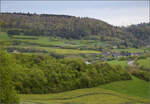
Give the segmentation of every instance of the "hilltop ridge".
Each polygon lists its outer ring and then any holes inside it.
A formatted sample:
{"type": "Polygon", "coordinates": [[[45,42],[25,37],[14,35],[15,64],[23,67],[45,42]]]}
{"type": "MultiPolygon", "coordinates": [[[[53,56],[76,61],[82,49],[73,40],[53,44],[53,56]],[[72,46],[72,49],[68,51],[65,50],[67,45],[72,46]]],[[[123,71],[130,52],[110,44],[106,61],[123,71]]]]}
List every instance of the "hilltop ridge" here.
{"type": "Polygon", "coordinates": [[[118,44],[121,44],[127,46],[134,47],[143,46],[149,44],[150,36],[150,26],[146,24],[142,24],[146,27],[146,32],[143,32],[142,27],[139,31],[139,27],[141,27],[141,25],[136,25],[128,27],[122,28],[114,26],[111,25],[101,20],[93,19],[95,18],[82,17],[78,17],[66,15],[47,14],[43,14],[17,13],[0,13],[0,18],[1,16],[0,22],[2,26],[2,28],[12,35],[17,35],[22,34],[32,36],[46,36],[59,37],[69,39],[90,39],[104,41],[112,41],[118,44]],[[144,34],[144,35],[141,34],[145,33],[144,34]]]}

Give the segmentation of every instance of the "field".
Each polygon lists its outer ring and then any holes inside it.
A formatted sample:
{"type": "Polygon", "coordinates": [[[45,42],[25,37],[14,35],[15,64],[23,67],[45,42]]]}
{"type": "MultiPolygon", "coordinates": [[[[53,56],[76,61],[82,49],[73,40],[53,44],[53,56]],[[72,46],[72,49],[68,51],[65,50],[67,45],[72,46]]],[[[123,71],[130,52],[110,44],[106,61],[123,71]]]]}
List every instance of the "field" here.
{"type": "Polygon", "coordinates": [[[95,45],[100,46],[105,46],[106,44],[106,43],[93,40],[78,40],[66,39],[58,38],[57,36],[57,38],[45,36],[27,36],[19,35],[21,36],[15,35],[17,36],[13,36],[12,39],[23,42],[23,43],[28,44],[33,44],[43,46],[51,46],[55,47],[58,46],[62,47],[75,48],[82,48],[80,47],[85,48],[91,48],[95,46],[95,45]]]}
{"type": "Polygon", "coordinates": [[[0,40],[9,40],[10,39],[7,34],[8,33],[2,32],[0,30],[0,40]]]}
{"type": "Polygon", "coordinates": [[[106,61],[108,64],[113,65],[119,65],[125,68],[127,65],[128,67],[128,61],[121,61],[117,60],[113,60],[111,61],[106,61]]]}
{"type": "MultiPolygon", "coordinates": [[[[30,49],[41,50],[41,51],[44,50],[42,51],[52,52],[64,54],[75,54],[86,53],[90,54],[88,53],[101,53],[99,51],[89,50],[84,50],[70,49],[65,49],[50,47],[46,47],[32,46],[25,46],[22,48],[26,49],[30,49]]],[[[21,49],[22,47],[23,46],[18,46],[16,47],[15,45],[15,48],[21,49]]],[[[14,46],[13,45],[13,47],[14,47],[14,46]]]]}
{"type": "Polygon", "coordinates": [[[108,84],[106,84],[99,87],[102,88],[112,90],[120,93],[129,95],[133,96],[137,96],[141,97],[146,98],[148,99],[150,95],[150,94],[149,90],[150,92],[149,82],[144,81],[139,79],[135,77],[132,77],[133,80],[125,81],[115,82],[108,84]]]}
{"type": "Polygon", "coordinates": [[[22,101],[22,104],[143,104],[147,102],[148,102],[149,94],[149,83],[133,77],[133,80],[127,81],[121,81],[108,84],[93,88],[89,88],[74,90],[66,92],[51,94],[21,94],[20,97],[22,101]]]}
{"type": "Polygon", "coordinates": [[[125,49],[113,49],[114,52],[119,52],[124,51],[128,52],[127,51],[132,53],[145,52],[143,51],[148,49],[143,48],[139,49],[133,48],[127,48],[125,49]]]}
{"type": "Polygon", "coordinates": [[[145,69],[150,69],[150,58],[145,58],[147,59],[139,59],[137,62],[139,66],[145,69]]]}
{"type": "MultiPolygon", "coordinates": [[[[89,53],[93,53],[98,54],[96,53],[100,53],[103,51],[99,51],[99,47],[101,47],[105,48],[111,44],[112,46],[112,43],[106,41],[104,42],[97,40],[78,40],[68,39],[64,39],[57,37],[39,36],[29,36],[19,35],[15,35],[9,38],[6,32],[0,32],[0,40],[13,40],[11,41],[20,42],[16,45],[13,45],[13,47],[22,48],[22,47],[32,49],[40,50],[44,50],[48,52],[53,52],[65,54],[70,54],[89,53]]],[[[144,52],[144,50],[148,50],[144,48],[138,49],[132,48],[128,48],[126,49],[112,49],[112,51],[117,52],[127,51],[130,52],[134,53],[139,52],[144,52]]]]}
{"type": "MultiPolygon", "coordinates": [[[[93,49],[91,49],[96,43],[95,41],[89,40],[90,41],[84,40],[69,40],[57,38],[51,37],[42,36],[44,37],[38,36],[17,36],[17,35],[10,38],[9,38],[7,34],[3,32],[3,34],[1,31],[0,38],[2,40],[8,40],[8,39],[12,40],[16,42],[19,41],[19,44],[17,45],[9,46],[12,47],[20,49],[23,47],[23,48],[28,49],[43,50],[48,52],[52,52],[64,54],[76,54],[85,53],[83,54],[89,53],[87,54],[94,53],[100,53],[100,51],[97,51],[93,49]],[[88,47],[87,45],[88,43],[88,47]]],[[[99,43],[96,44],[103,44],[99,42],[99,43]]]]}

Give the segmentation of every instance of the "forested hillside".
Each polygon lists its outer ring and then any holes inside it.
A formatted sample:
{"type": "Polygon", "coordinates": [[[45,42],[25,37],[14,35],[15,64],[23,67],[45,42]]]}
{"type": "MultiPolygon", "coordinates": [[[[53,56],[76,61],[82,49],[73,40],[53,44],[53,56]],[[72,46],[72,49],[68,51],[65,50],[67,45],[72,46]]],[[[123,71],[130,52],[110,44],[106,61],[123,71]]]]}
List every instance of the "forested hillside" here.
{"type": "Polygon", "coordinates": [[[115,27],[107,23],[100,20],[84,17],[86,18],[82,18],[78,17],[63,15],[56,15],[40,14],[42,15],[33,14],[27,13],[29,14],[17,13],[2,13],[0,14],[1,20],[0,18],[0,23],[3,29],[8,32],[8,34],[14,35],[25,34],[23,35],[42,36],[47,36],[60,37],[70,39],[70,38],[75,39],[91,39],[103,41],[114,41],[119,44],[124,44],[122,45],[128,46],[141,45],[142,42],[137,40],[137,38],[134,38],[134,35],[121,29],[117,27],[115,27]]]}
{"type": "Polygon", "coordinates": [[[47,36],[60,37],[68,39],[91,39],[103,41],[115,41],[117,44],[126,46],[137,47],[142,46],[149,45],[150,35],[150,25],[149,23],[145,23],[137,25],[132,25],[128,27],[116,27],[109,24],[103,21],[86,17],[83,18],[79,17],[64,15],[41,14],[33,14],[27,13],[29,14],[19,13],[1,13],[0,16],[0,24],[4,30],[8,32],[8,34],[14,35],[18,35],[23,34],[23,35],[42,36],[47,36]]]}
{"type": "Polygon", "coordinates": [[[130,27],[125,28],[125,31],[132,33],[132,35],[142,43],[145,44],[150,44],[150,23],[141,23],[143,24],[134,25],[128,26],[130,27]]]}

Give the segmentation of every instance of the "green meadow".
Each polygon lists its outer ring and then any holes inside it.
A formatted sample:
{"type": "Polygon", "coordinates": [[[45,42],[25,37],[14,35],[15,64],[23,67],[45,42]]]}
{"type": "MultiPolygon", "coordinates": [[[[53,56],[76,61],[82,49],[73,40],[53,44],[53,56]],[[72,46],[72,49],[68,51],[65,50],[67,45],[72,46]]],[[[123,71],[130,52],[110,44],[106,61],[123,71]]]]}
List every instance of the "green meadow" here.
{"type": "Polygon", "coordinates": [[[137,62],[139,66],[144,68],[145,69],[150,69],[150,58],[148,57],[149,58],[141,59],[137,60],[137,62]]]}
{"type": "Polygon", "coordinates": [[[149,83],[134,77],[132,78],[134,79],[126,81],[122,81],[114,82],[109,84],[103,85],[93,88],[87,88],[74,90],[60,93],[48,94],[21,94],[19,95],[23,104],[142,104],[146,103],[145,104],[149,102],[148,97],[149,99],[149,83]]]}
{"type": "Polygon", "coordinates": [[[14,40],[20,41],[27,44],[35,44],[39,45],[52,46],[67,46],[73,48],[79,48],[79,46],[82,47],[88,47],[86,48],[90,47],[89,48],[94,46],[96,45],[100,46],[105,45],[107,44],[104,42],[97,41],[93,40],[80,40],[68,39],[58,38],[57,36],[57,38],[45,36],[28,36],[20,35],[16,35],[12,37],[14,40]]]}
{"type": "Polygon", "coordinates": [[[145,48],[141,49],[131,48],[128,48],[124,49],[113,49],[114,52],[119,52],[124,51],[128,52],[126,51],[130,52],[135,53],[141,52],[144,52],[145,48]]]}
{"type": "MultiPolygon", "coordinates": [[[[44,50],[48,52],[52,52],[64,54],[76,54],[85,53],[89,54],[96,53],[101,53],[99,51],[89,50],[84,50],[70,49],[64,49],[52,47],[47,47],[33,46],[25,46],[22,48],[29,49],[42,50],[44,50]]],[[[18,48],[18,49],[23,47],[21,46],[12,46],[17,48],[18,48]]]]}
{"type": "MultiPolygon", "coordinates": [[[[57,37],[39,36],[29,36],[19,35],[15,35],[11,37],[10,38],[6,32],[0,32],[0,40],[10,40],[10,39],[16,42],[18,41],[20,43],[14,47],[26,47],[31,48],[35,47],[37,49],[43,49],[47,51],[53,51],[57,53],[61,53],[60,52],[64,54],[67,53],[67,54],[69,53],[73,54],[78,53],[100,53],[100,51],[95,51],[99,48],[97,47],[106,47],[111,43],[106,41],[104,42],[97,40],[84,40],[66,39],[61,38],[57,37]]],[[[126,49],[114,49],[111,51],[118,52],[126,51],[134,53],[139,52],[144,52],[144,50],[148,50],[144,48],[138,49],[132,48],[128,48],[126,49]]]]}
{"type": "Polygon", "coordinates": [[[141,80],[135,77],[132,77],[132,80],[124,81],[114,82],[100,86],[100,88],[102,88],[115,91],[120,93],[132,96],[138,96],[143,98],[147,98],[148,99],[150,95],[150,89],[149,84],[150,86],[149,82],[147,82],[143,80],[141,80]]]}
{"type": "Polygon", "coordinates": [[[123,61],[117,60],[113,60],[111,61],[106,61],[108,64],[113,65],[119,65],[125,68],[127,65],[128,67],[128,61],[123,61]]]}
{"type": "Polygon", "coordinates": [[[6,32],[1,32],[0,30],[0,40],[9,40],[10,38],[7,34],[6,32]]]}

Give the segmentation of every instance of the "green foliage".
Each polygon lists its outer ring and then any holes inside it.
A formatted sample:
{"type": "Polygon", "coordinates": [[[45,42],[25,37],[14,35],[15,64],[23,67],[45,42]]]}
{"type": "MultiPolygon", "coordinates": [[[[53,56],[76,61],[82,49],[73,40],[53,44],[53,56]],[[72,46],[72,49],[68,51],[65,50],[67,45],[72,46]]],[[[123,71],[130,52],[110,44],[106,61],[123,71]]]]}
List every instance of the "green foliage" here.
{"type": "Polygon", "coordinates": [[[11,36],[16,35],[20,35],[22,31],[23,30],[17,29],[9,29],[7,32],[8,35],[11,36]]]}
{"type": "Polygon", "coordinates": [[[65,57],[64,54],[52,52],[51,51],[49,55],[57,59],[60,59],[65,57]]]}
{"type": "Polygon", "coordinates": [[[132,75],[133,75],[141,79],[146,81],[150,81],[150,73],[148,71],[140,70],[134,70],[133,72],[132,70],[132,75]]]}
{"type": "Polygon", "coordinates": [[[116,48],[118,49],[113,49],[114,52],[120,52],[124,51],[124,52],[137,53],[144,52],[144,49],[140,48],[135,49],[137,48],[132,48],[120,49],[116,48]]]}
{"type": "Polygon", "coordinates": [[[121,56],[117,59],[120,61],[126,61],[130,60],[130,57],[125,56],[121,56]]]}
{"type": "Polygon", "coordinates": [[[112,55],[108,55],[110,56],[107,56],[107,60],[110,61],[114,60],[115,59],[112,55]]]}
{"type": "Polygon", "coordinates": [[[1,21],[0,24],[0,30],[4,25],[5,24],[4,21],[1,21]]]}
{"type": "Polygon", "coordinates": [[[11,46],[6,49],[11,52],[13,51],[11,50],[17,50],[21,52],[33,52],[37,53],[41,52],[42,53],[46,53],[50,52],[50,54],[55,52],[57,54],[82,54],[80,53],[87,54],[91,54],[89,53],[93,54],[96,53],[94,54],[99,53],[101,53],[99,51],[91,50],[85,50],[71,49],[63,49],[55,47],[46,47],[32,46],[23,46],[25,47],[19,46],[11,46]]]}
{"type": "Polygon", "coordinates": [[[6,32],[1,32],[0,30],[0,40],[3,40],[8,41],[10,39],[7,34],[6,32]]]}
{"type": "Polygon", "coordinates": [[[113,65],[119,65],[124,68],[126,68],[128,65],[128,61],[126,60],[122,61],[116,60],[112,60],[114,61],[106,61],[108,64],[113,65]]]}
{"type": "Polygon", "coordinates": [[[103,22],[103,21],[90,18],[83,18],[71,16],[53,15],[46,15],[40,14],[42,15],[33,14],[13,13],[1,13],[0,16],[1,16],[1,20],[0,22],[3,21],[5,22],[2,27],[7,30],[11,30],[11,31],[7,32],[12,34],[10,35],[17,34],[23,34],[29,36],[45,36],[60,37],[68,39],[86,39],[106,41],[115,42],[118,46],[125,47],[133,46],[132,43],[141,43],[141,41],[138,41],[138,38],[135,39],[134,36],[124,30],[108,24],[108,23],[103,22]],[[10,29],[17,29],[13,31],[10,29]],[[21,28],[21,32],[20,30],[21,28]]]}
{"type": "MultiPolygon", "coordinates": [[[[134,37],[138,39],[140,42],[141,40],[143,44],[149,44],[150,42],[150,35],[149,37],[150,31],[150,23],[142,23],[144,24],[132,25],[125,29],[127,31],[132,33],[134,37]]],[[[139,44],[138,42],[137,44],[139,44]]]]}
{"type": "Polygon", "coordinates": [[[136,61],[137,65],[142,69],[149,70],[150,68],[150,57],[148,57],[144,59],[140,59],[136,61]]]}
{"type": "Polygon", "coordinates": [[[17,104],[19,103],[19,99],[18,98],[15,89],[14,91],[14,87],[12,83],[12,75],[13,71],[12,73],[12,68],[14,68],[15,64],[13,62],[12,57],[5,52],[1,51],[3,52],[0,52],[0,70],[1,68],[0,72],[1,70],[0,75],[0,91],[1,89],[0,94],[0,103],[9,104],[13,104],[13,103],[17,104]]]}
{"type": "Polygon", "coordinates": [[[150,92],[149,86],[149,82],[147,82],[143,80],[139,79],[135,77],[132,77],[132,80],[124,81],[120,81],[107,84],[99,86],[101,87],[99,88],[102,88],[115,91],[120,93],[125,94],[132,96],[137,96],[145,98],[148,98],[148,100],[150,95],[149,90],[150,92]]]}
{"type": "Polygon", "coordinates": [[[1,40],[0,41],[0,49],[3,49],[11,44],[10,43],[9,41],[1,40]]]}
{"type": "Polygon", "coordinates": [[[127,80],[131,79],[130,75],[123,69],[118,66],[111,66],[108,64],[102,63],[96,63],[87,65],[83,59],[77,58],[71,58],[59,59],[59,60],[46,55],[29,55],[17,54],[13,54],[15,58],[17,64],[13,71],[14,72],[13,81],[16,88],[20,93],[44,93],[59,92],[66,91],[74,89],[83,88],[87,88],[92,87],[111,82],[121,80],[127,80]]]}
{"type": "Polygon", "coordinates": [[[8,30],[8,34],[9,32],[10,36],[13,35],[18,34],[16,35],[23,34],[29,36],[43,36],[60,37],[68,39],[87,39],[105,41],[114,42],[117,47],[118,45],[118,48],[123,48],[132,47],[137,48],[142,46],[149,45],[150,37],[149,38],[150,31],[150,27],[149,23],[145,23],[136,25],[132,25],[128,27],[116,27],[104,22],[103,21],[90,18],[83,18],[71,16],[64,15],[40,14],[41,15],[34,14],[14,13],[1,13],[0,15],[1,19],[0,21],[0,25],[4,30],[8,30]]]}

